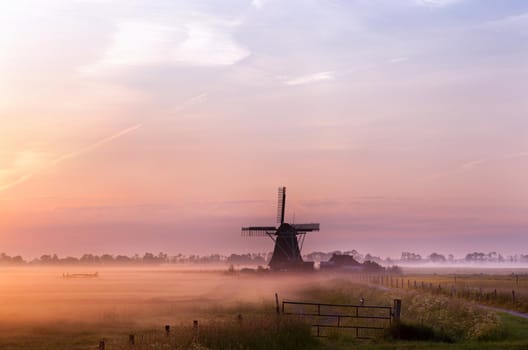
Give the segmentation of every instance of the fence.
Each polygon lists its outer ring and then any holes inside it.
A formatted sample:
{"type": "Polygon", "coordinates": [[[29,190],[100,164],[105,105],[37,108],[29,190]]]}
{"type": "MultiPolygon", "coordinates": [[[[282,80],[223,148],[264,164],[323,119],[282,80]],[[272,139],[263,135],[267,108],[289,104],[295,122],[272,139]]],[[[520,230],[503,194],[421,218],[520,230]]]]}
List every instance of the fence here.
{"type": "MultiPolygon", "coordinates": [[[[446,276],[434,277],[424,277],[425,281],[407,276],[395,276],[384,274],[377,275],[359,275],[360,281],[389,288],[412,289],[426,291],[436,294],[441,294],[449,297],[462,298],[493,305],[495,304],[508,305],[520,311],[526,312],[528,305],[526,294],[527,287],[519,287],[519,276],[515,276],[511,281],[503,280],[492,281],[484,279],[480,281],[476,279],[471,282],[464,282],[463,276],[458,276],[458,282],[455,274],[450,282],[446,276]],[[521,289],[513,289],[516,287],[521,289]]],[[[491,276],[488,278],[495,278],[495,276],[491,276]]]]}
{"type": "Polygon", "coordinates": [[[374,306],[358,305],[317,303],[290,301],[282,301],[282,314],[299,316],[309,320],[311,324],[316,330],[316,336],[321,337],[326,336],[324,330],[329,328],[346,329],[355,330],[355,337],[359,339],[370,339],[380,335],[386,328],[390,327],[393,318],[399,320],[401,305],[401,300],[395,300],[394,305],[395,313],[393,313],[393,308],[389,306],[374,306]]]}

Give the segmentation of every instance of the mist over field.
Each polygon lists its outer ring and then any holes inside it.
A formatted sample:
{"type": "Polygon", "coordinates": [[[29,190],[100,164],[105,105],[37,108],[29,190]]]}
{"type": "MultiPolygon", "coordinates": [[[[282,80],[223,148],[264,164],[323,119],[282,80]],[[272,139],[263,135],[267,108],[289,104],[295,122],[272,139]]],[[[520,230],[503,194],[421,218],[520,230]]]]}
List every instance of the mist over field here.
{"type": "MultiPolygon", "coordinates": [[[[252,304],[273,303],[275,292],[291,296],[300,286],[314,282],[312,278],[307,279],[306,276],[264,276],[229,274],[225,266],[221,265],[216,268],[210,266],[207,270],[195,267],[98,267],[98,278],[63,278],[64,272],[87,273],[95,272],[93,268],[37,267],[1,268],[2,277],[0,284],[0,298],[2,305],[0,312],[0,321],[4,326],[16,324],[23,325],[64,321],[86,323],[120,323],[145,324],[184,321],[205,313],[210,309],[235,307],[239,304],[248,303],[252,304]]],[[[319,277],[311,276],[318,282],[319,277]]]]}

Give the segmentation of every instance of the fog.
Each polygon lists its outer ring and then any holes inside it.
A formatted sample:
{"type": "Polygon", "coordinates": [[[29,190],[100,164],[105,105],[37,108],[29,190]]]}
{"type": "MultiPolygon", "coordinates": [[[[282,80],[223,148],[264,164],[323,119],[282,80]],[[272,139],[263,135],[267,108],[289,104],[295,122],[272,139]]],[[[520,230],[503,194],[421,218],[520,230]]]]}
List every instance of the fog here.
{"type": "Polygon", "coordinates": [[[215,270],[202,270],[195,268],[170,266],[164,267],[99,268],[96,272],[93,267],[32,267],[4,268],[0,270],[2,277],[0,281],[0,323],[5,326],[22,325],[33,325],[62,322],[81,324],[100,323],[130,323],[139,325],[156,324],[164,322],[174,323],[213,313],[219,313],[224,308],[242,308],[248,303],[273,305],[275,291],[282,297],[293,297],[297,290],[307,283],[313,284],[325,279],[319,274],[302,275],[250,274],[227,273],[225,266],[219,267],[215,270]],[[93,273],[98,272],[98,278],[64,278],[62,273],[93,273]]]}

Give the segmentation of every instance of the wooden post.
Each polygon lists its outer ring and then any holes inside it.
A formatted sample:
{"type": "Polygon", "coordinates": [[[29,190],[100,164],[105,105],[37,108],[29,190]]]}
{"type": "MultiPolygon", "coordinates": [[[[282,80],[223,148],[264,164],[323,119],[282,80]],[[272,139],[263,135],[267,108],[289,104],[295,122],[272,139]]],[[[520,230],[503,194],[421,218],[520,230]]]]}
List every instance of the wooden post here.
{"type": "Polygon", "coordinates": [[[516,291],[512,290],[512,301],[515,302],[515,292],[516,291]]]}
{"type": "Polygon", "coordinates": [[[238,314],[237,317],[237,321],[240,323],[238,324],[242,324],[243,320],[243,318],[242,314],[238,314]]]}
{"type": "Polygon", "coordinates": [[[166,336],[169,336],[170,334],[170,325],[165,325],[165,328],[166,336]]]}
{"type": "Polygon", "coordinates": [[[275,293],[275,298],[276,308],[276,312],[279,316],[280,314],[279,301],[278,294],[279,293],[275,293]]]}
{"type": "Polygon", "coordinates": [[[198,329],[198,320],[193,320],[193,329],[196,330],[198,329]]]}
{"type": "Polygon", "coordinates": [[[135,336],[134,334],[130,334],[129,337],[129,344],[131,345],[135,345],[135,336]]]}
{"type": "Polygon", "coordinates": [[[393,320],[396,324],[397,323],[400,321],[401,313],[401,307],[402,303],[401,299],[394,299],[393,302],[393,320]]]}
{"type": "Polygon", "coordinates": [[[101,350],[105,350],[105,341],[103,340],[102,339],[99,343],[99,348],[97,349],[101,350]]]}

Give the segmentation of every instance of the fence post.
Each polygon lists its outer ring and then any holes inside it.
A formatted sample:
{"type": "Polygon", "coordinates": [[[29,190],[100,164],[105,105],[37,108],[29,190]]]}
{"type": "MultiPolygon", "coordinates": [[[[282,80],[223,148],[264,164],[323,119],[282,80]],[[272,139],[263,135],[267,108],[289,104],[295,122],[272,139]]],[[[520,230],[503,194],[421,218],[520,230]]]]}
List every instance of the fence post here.
{"type": "Polygon", "coordinates": [[[512,301],[515,302],[515,292],[516,291],[512,290],[512,301]]]}
{"type": "Polygon", "coordinates": [[[130,334],[129,337],[129,344],[131,345],[135,345],[135,336],[134,334],[130,334]]]}
{"type": "Polygon", "coordinates": [[[395,323],[398,323],[400,321],[401,311],[401,307],[402,303],[401,299],[394,299],[393,302],[394,307],[393,308],[393,319],[395,323]]]}
{"type": "Polygon", "coordinates": [[[165,325],[165,328],[166,336],[169,336],[170,334],[170,325],[165,325]]]}
{"type": "Polygon", "coordinates": [[[102,339],[99,343],[99,348],[97,349],[101,350],[105,350],[105,341],[103,340],[102,339]]]}
{"type": "Polygon", "coordinates": [[[275,298],[276,308],[276,312],[279,316],[280,314],[279,301],[278,294],[279,293],[275,293],[275,298]]]}

